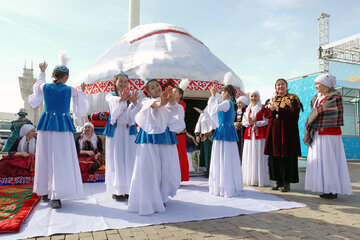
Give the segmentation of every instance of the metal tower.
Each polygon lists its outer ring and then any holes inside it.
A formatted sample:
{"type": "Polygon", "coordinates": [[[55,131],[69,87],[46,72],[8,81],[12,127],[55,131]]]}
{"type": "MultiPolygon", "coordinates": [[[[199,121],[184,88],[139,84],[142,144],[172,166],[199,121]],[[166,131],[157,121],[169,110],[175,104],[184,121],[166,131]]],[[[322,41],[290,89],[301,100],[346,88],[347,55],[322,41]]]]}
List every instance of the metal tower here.
{"type": "Polygon", "coordinates": [[[328,44],[329,42],[329,19],[330,15],[326,13],[321,13],[318,19],[319,25],[319,46],[318,50],[319,66],[319,71],[325,73],[325,72],[329,72],[329,64],[328,57],[324,55],[323,46],[328,44]]]}

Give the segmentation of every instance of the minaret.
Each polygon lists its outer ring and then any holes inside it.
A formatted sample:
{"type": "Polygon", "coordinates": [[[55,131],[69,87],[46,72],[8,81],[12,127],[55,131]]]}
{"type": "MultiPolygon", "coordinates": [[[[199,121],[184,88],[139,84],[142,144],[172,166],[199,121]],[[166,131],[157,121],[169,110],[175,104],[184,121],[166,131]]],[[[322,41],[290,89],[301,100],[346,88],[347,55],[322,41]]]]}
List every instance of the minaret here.
{"type": "Polygon", "coordinates": [[[133,28],[139,25],[140,25],[140,0],[129,0],[129,31],[133,28]]]}
{"type": "Polygon", "coordinates": [[[21,95],[24,102],[24,107],[27,113],[28,113],[27,118],[36,126],[40,118],[41,114],[43,110],[43,104],[42,104],[38,107],[34,109],[30,106],[28,100],[28,96],[32,94],[33,93],[33,89],[32,88],[37,79],[35,78],[33,73],[34,71],[33,67],[33,63],[31,63],[31,68],[29,69],[26,68],[26,59],[25,62],[23,70],[23,76],[19,78],[18,76],[21,95]]]}

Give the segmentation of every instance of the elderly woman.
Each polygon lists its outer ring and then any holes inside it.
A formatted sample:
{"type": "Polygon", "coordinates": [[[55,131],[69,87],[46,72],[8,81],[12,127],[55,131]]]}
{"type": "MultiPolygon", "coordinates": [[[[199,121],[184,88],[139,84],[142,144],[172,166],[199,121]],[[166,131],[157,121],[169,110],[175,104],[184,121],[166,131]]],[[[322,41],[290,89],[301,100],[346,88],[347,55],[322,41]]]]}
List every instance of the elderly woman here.
{"type": "Polygon", "coordinates": [[[319,196],[328,199],[333,199],[337,198],[337,194],[346,194],[351,195],[352,191],[343,144],[341,136],[341,130],[340,126],[344,125],[343,122],[343,112],[342,97],[340,93],[333,88],[336,82],[334,77],[329,74],[324,74],[319,76],[315,80],[315,86],[318,92],[313,98],[311,102],[311,110],[305,126],[305,134],[303,142],[308,145],[308,155],[305,180],[305,189],[310,191],[324,193],[319,196]]]}
{"type": "Polygon", "coordinates": [[[248,100],[246,96],[240,96],[240,97],[236,99],[237,109],[236,115],[235,122],[234,124],[236,129],[239,140],[237,144],[238,144],[239,153],[240,157],[240,161],[242,161],[243,148],[244,142],[244,133],[246,128],[243,126],[242,122],[243,116],[247,107],[248,103],[248,100]]]}
{"type": "Polygon", "coordinates": [[[259,91],[255,90],[250,93],[250,100],[251,104],[247,108],[243,118],[243,126],[246,127],[244,138],[244,153],[242,162],[243,176],[243,180],[244,184],[248,185],[259,186],[265,186],[269,185],[268,161],[268,157],[264,154],[265,140],[266,126],[268,123],[268,119],[264,118],[263,114],[264,108],[261,103],[259,91]]]}
{"type": "Polygon", "coordinates": [[[296,183],[299,181],[298,172],[298,156],[301,156],[300,140],[299,137],[298,123],[300,108],[300,102],[298,97],[294,94],[290,94],[287,89],[288,85],[286,79],[278,79],[275,84],[275,93],[268,108],[265,108],[264,117],[269,119],[266,136],[265,149],[264,153],[269,156],[269,167],[270,179],[276,181],[276,183],[272,190],[279,190],[282,192],[288,192],[290,189],[290,183],[296,183]]]}
{"type": "Polygon", "coordinates": [[[76,141],[76,146],[78,154],[80,169],[81,170],[82,182],[86,182],[89,176],[89,174],[93,174],[101,165],[99,159],[103,151],[102,142],[99,136],[96,135],[94,131],[94,126],[91,122],[84,123],[84,130],[82,134],[78,138],[76,141]]]}
{"type": "Polygon", "coordinates": [[[36,141],[35,137],[36,133],[34,125],[26,124],[21,127],[19,135],[21,137],[17,139],[12,146],[9,151],[9,155],[3,157],[0,161],[0,177],[30,176],[31,176],[34,171],[34,163],[35,159],[34,155],[36,147],[36,141]]]}

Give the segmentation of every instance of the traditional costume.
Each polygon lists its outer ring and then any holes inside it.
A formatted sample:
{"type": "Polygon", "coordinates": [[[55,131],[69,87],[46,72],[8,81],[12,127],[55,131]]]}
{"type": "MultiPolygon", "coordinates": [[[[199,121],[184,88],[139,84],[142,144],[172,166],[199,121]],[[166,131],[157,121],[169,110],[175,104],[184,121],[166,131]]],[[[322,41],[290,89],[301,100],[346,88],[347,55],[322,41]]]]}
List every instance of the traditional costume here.
{"type": "MultiPolygon", "coordinates": [[[[248,100],[245,96],[241,96],[235,100],[237,101],[235,102],[242,102],[245,106],[241,109],[237,109],[235,121],[236,122],[242,123],[243,116],[246,110],[248,104],[248,100]]],[[[243,151],[244,143],[244,133],[246,128],[242,125],[237,129],[237,133],[239,140],[237,144],[238,144],[239,154],[241,162],[242,162],[243,151]]]]}
{"type": "Polygon", "coordinates": [[[10,127],[11,133],[6,142],[5,143],[4,147],[2,148],[1,152],[8,152],[15,142],[19,137],[20,130],[21,128],[24,124],[28,124],[33,125],[33,123],[29,120],[26,117],[27,114],[24,108],[21,108],[17,114],[19,115],[19,118],[18,119],[11,122],[11,126],[10,127]]]}
{"type": "Polygon", "coordinates": [[[299,182],[298,169],[298,156],[301,156],[300,140],[299,137],[298,123],[300,108],[300,102],[298,97],[294,94],[287,94],[283,96],[276,95],[274,98],[274,103],[279,107],[279,111],[273,110],[272,112],[270,108],[265,108],[264,113],[265,118],[269,119],[267,127],[265,147],[264,153],[269,156],[269,172],[271,180],[277,181],[276,188],[285,187],[283,191],[290,191],[290,183],[295,183],[299,182]]]}
{"type": "MultiPolygon", "coordinates": [[[[259,100],[254,107],[251,103],[247,108],[242,121],[243,125],[246,129],[244,135],[244,144],[242,164],[243,176],[243,180],[244,184],[248,185],[259,186],[265,186],[269,185],[268,161],[268,157],[264,153],[265,142],[266,126],[269,120],[263,117],[263,107],[259,97],[259,100]],[[249,125],[249,117],[253,120],[257,127],[255,131],[254,127],[249,125]]],[[[252,91],[250,95],[254,93],[260,97],[259,91],[252,91]]]]}
{"type": "Polygon", "coordinates": [[[212,147],[209,180],[209,189],[210,193],[217,196],[232,197],[239,195],[243,189],[241,167],[239,153],[237,143],[238,139],[234,123],[235,115],[234,102],[230,100],[226,100],[219,104],[216,97],[211,96],[208,101],[209,114],[216,125],[216,128],[212,137],[213,143],[212,147]]]}
{"type": "Polygon", "coordinates": [[[310,191],[324,193],[323,197],[330,198],[336,198],[338,194],[345,194],[352,195],[352,190],[343,143],[341,136],[341,130],[340,126],[344,126],[343,117],[343,112],[342,97],[340,93],[333,88],[336,82],[335,78],[329,74],[325,74],[318,77],[314,80],[330,88],[326,96],[322,96],[320,93],[313,98],[311,102],[312,109],[305,125],[305,135],[303,140],[308,146],[308,154],[305,181],[305,189],[310,191]]]}
{"type": "MultiPolygon", "coordinates": [[[[51,200],[58,201],[63,198],[72,198],[77,195],[83,194],[83,187],[75,143],[73,134],[76,130],[70,115],[70,101],[72,98],[73,104],[73,111],[74,117],[83,117],[87,115],[87,101],[84,93],[66,85],[60,81],[47,84],[45,81],[45,72],[41,72],[33,87],[33,94],[29,96],[29,103],[34,108],[38,106],[44,101],[45,107],[37,126],[37,139],[34,186],[33,191],[39,195],[48,195],[51,200]]],[[[69,71],[65,65],[56,66],[57,71],[69,71]]]]}
{"type": "MultiPolygon", "coordinates": [[[[78,156],[80,168],[82,179],[83,182],[87,182],[88,178],[89,178],[89,174],[93,174],[101,165],[100,161],[95,159],[94,156],[91,156],[87,154],[81,154],[80,151],[82,150],[89,151],[93,151],[95,154],[104,152],[103,151],[103,149],[102,142],[99,136],[98,137],[94,131],[92,135],[88,139],[85,134],[83,134],[76,139],[76,145],[78,156]]],[[[85,126],[89,126],[93,128],[94,130],[94,126],[92,123],[88,122],[83,125],[85,126]]]]}
{"type": "Polygon", "coordinates": [[[135,120],[140,129],[136,139],[137,146],[134,171],[130,189],[130,195],[128,205],[128,210],[132,212],[137,212],[141,215],[147,215],[156,212],[164,212],[166,203],[169,197],[175,196],[180,185],[181,179],[179,160],[178,154],[176,146],[177,140],[174,132],[182,131],[185,127],[183,107],[177,103],[173,104],[168,103],[167,105],[157,108],[152,107],[153,102],[160,101],[160,98],[145,98],[142,102],[141,110],[136,115],[135,120]]]}
{"type": "Polygon", "coordinates": [[[213,142],[211,138],[214,130],[215,129],[214,124],[208,112],[208,108],[205,108],[203,113],[201,113],[196,124],[195,129],[195,136],[199,136],[200,138],[199,148],[200,150],[200,155],[199,166],[201,167],[205,167],[207,171],[207,176],[209,173],[211,158],[211,154],[212,146],[213,142]]]}
{"type": "MultiPolygon", "coordinates": [[[[176,144],[177,148],[179,157],[181,174],[181,181],[189,181],[189,165],[186,148],[186,136],[185,138],[186,133],[186,129],[183,129],[180,133],[176,133],[176,137],[178,141],[177,146],[176,144]]],[[[184,108],[184,111],[186,111],[186,106],[185,102],[181,101],[177,102],[184,108]]]]}
{"type": "MultiPolygon", "coordinates": [[[[118,94],[112,93],[107,94],[106,99],[109,105],[109,118],[103,135],[106,135],[105,154],[105,183],[107,192],[112,193],[114,199],[122,201],[127,200],[122,197],[129,194],[130,187],[135,161],[135,155],[137,146],[135,142],[137,131],[134,118],[140,108],[140,103],[138,102],[135,107],[130,101],[124,101],[120,102],[121,93],[119,91],[118,94]]],[[[120,72],[119,75],[127,75],[123,72],[120,72]]]]}
{"type": "Polygon", "coordinates": [[[3,157],[0,161],[0,176],[1,178],[21,176],[27,177],[28,176],[32,176],[34,171],[35,157],[36,145],[36,141],[35,137],[30,139],[28,142],[26,139],[28,132],[35,128],[32,124],[26,124],[21,127],[20,132],[20,138],[17,139],[9,151],[9,155],[3,157]],[[27,157],[19,156],[13,156],[18,152],[31,154],[27,157]]]}

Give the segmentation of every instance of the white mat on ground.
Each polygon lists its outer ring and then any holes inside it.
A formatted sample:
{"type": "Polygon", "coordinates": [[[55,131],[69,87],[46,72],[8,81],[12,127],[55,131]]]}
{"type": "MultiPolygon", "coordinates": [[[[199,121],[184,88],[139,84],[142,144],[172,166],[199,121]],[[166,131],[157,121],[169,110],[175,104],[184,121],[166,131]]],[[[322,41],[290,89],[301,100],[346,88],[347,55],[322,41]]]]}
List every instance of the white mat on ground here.
{"type": "Polygon", "coordinates": [[[48,202],[40,201],[33,211],[23,224],[19,233],[13,234],[0,234],[0,239],[19,239],[40,236],[47,236],[59,233],[74,233],[133,227],[166,223],[180,222],[198,220],[211,219],[264,212],[293,208],[304,207],[305,205],[285,200],[273,195],[263,193],[251,188],[245,188],[241,196],[230,198],[217,197],[213,196],[208,193],[207,179],[203,178],[191,178],[191,181],[182,184],[176,196],[167,202],[166,212],[162,213],[157,213],[147,216],[139,216],[138,214],[128,212],[126,203],[116,202],[112,199],[111,195],[105,192],[105,183],[88,183],[84,184],[84,188],[86,195],[83,199],[75,200],[62,200],[63,207],[61,209],[53,210],[48,202]]]}

